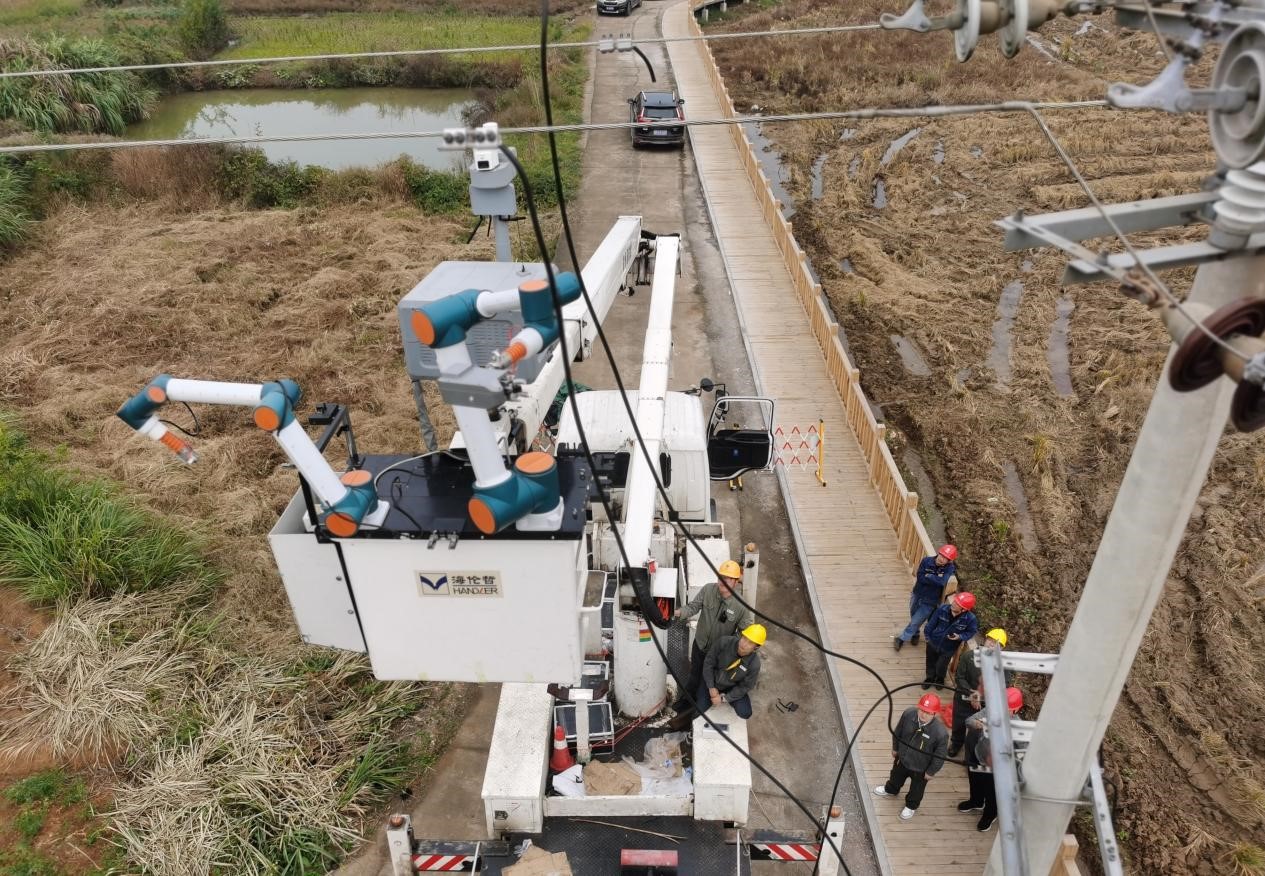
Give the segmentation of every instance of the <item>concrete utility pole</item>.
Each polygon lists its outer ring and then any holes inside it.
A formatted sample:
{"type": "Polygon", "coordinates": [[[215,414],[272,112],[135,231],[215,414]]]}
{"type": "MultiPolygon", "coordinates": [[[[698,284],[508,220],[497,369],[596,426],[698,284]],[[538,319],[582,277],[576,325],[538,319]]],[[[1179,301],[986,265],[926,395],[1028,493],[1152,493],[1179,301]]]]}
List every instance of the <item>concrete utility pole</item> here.
{"type": "MultiPolygon", "coordinates": [[[[1172,348],[1144,422],[1065,641],[1023,765],[1024,783],[1022,807],[1023,839],[1032,876],[1043,876],[1051,872],[1075,805],[1047,800],[1078,801],[1166,579],[1225,425],[1235,384],[1225,377],[1195,392],[1179,393],[1170,387],[1167,374],[1172,348]]],[[[1247,296],[1265,297],[1265,257],[1244,257],[1200,266],[1189,299],[1215,308],[1247,296]]],[[[993,845],[986,876],[1020,876],[1004,870],[1000,838],[993,845]]]]}

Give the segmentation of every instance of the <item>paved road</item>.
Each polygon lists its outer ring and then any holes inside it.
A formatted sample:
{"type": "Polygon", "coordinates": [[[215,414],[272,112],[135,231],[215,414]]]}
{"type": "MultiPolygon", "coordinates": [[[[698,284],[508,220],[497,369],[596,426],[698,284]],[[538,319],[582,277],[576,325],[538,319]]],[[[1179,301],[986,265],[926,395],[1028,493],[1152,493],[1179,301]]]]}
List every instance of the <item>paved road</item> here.
{"type": "MultiPolygon", "coordinates": [[[[585,261],[620,214],[642,214],[644,228],[659,233],[683,232],[681,274],[676,287],[671,389],[685,389],[707,375],[737,394],[753,394],[753,384],[724,270],[689,150],[632,149],[627,131],[592,131],[585,147],[582,186],[571,213],[579,260],[585,261]]],[[[754,697],[756,712],[749,726],[752,754],[815,814],[823,811],[845,743],[822,657],[815,649],[781,631],[771,630],[762,682],[754,697]],[[777,709],[777,700],[799,706],[793,712],[777,709]]],[[[730,492],[721,483],[714,496],[732,546],[756,541],[762,553],[758,608],[816,639],[817,635],[781,496],[772,475],[745,477],[743,492],[730,492]]],[[[425,794],[411,812],[419,836],[456,839],[482,836],[484,825],[480,792],[498,687],[484,686],[450,749],[437,765],[425,794]]],[[[590,84],[590,120],[598,122],[627,121],[627,99],[642,89],[671,87],[671,70],[661,45],[643,46],[659,81],[653,85],[643,62],[632,52],[597,56],[590,84]]],[[[648,285],[617,299],[605,326],[626,385],[636,388],[649,299],[648,285]]],[[[768,777],[754,771],[751,828],[806,829],[806,817],[768,777]]],[[[840,801],[848,822],[844,854],[854,876],[878,873],[851,775],[843,776],[840,801]]],[[[594,36],[630,32],[639,37],[657,36],[665,0],[647,0],[628,18],[597,18],[594,36]]],[[[340,876],[384,876],[388,871],[381,830],[376,842],[338,872],[340,876]]],[[[576,367],[575,379],[598,389],[615,387],[603,355],[576,367]]],[[[810,872],[810,865],[754,863],[755,874],[810,872]]]]}

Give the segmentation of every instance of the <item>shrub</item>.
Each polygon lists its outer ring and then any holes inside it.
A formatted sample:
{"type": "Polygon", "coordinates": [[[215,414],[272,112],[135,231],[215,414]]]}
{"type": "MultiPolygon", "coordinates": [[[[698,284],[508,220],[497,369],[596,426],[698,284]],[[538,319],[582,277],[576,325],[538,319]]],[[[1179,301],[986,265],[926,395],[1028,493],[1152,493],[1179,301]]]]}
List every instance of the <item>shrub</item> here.
{"type": "Polygon", "coordinates": [[[229,198],[243,201],[252,208],[270,208],[274,207],[293,208],[316,188],[327,171],[317,167],[302,167],[293,161],[272,163],[260,149],[244,149],[231,152],[225,159],[220,169],[219,180],[220,189],[229,198]]]}
{"type": "Polygon", "coordinates": [[[468,179],[464,174],[434,171],[413,162],[401,159],[401,165],[406,184],[413,200],[428,214],[446,213],[467,209],[469,204],[468,179]]]}
{"type": "Polygon", "coordinates": [[[182,14],[178,26],[179,38],[186,51],[192,56],[199,59],[208,58],[226,46],[230,38],[227,17],[219,0],[185,0],[182,14]]]}
{"type": "MultiPolygon", "coordinates": [[[[0,119],[13,119],[28,130],[44,131],[122,134],[126,124],[143,119],[156,97],[155,92],[143,86],[139,77],[127,72],[83,74],[72,76],[58,75],[0,80],[0,119]]],[[[48,69],[114,66],[121,60],[112,47],[93,39],[68,40],[62,37],[51,37],[42,42],[30,40],[0,41],[0,66],[8,70],[48,69]]]]}

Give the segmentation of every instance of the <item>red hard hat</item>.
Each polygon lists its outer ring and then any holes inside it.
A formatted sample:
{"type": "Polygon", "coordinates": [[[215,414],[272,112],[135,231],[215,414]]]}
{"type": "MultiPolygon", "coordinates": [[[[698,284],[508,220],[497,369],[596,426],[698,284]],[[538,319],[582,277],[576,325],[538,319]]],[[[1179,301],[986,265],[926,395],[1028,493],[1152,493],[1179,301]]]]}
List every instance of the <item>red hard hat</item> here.
{"type": "Polygon", "coordinates": [[[1006,689],[1007,705],[1009,710],[1013,712],[1018,710],[1023,707],[1024,702],[1022,693],[1017,687],[1009,687],[1006,689]]]}
{"type": "Polygon", "coordinates": [[[965,591],[955,594],[955,599],[960,607],[967,611],[972,611],[976,604],[976,599],[972,593],[965,591]]]}
{"type": "Polygon", "coordinates": [[[941,709],[941,700],[935,693],[927,693],[922,696],[918,702],[918,709],[926,712],[939,713],[941,709]]]}
{"type": "Polygon", "coordinates": [[[938,554],[945,557],[948,561],[956,561],[958,554],[958,550],[953,544],[946,544],[939,549],[938,554]]]}

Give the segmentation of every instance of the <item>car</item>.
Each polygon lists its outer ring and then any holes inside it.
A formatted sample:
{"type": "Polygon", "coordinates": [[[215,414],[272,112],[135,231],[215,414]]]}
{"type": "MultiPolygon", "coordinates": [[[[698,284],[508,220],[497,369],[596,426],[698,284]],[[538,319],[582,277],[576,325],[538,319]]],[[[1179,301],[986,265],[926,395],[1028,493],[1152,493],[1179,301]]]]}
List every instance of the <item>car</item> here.
{"type": "Polygon", "coordinates": [[[596,10],[598,14],[616,14],[629,15],[633,9],[641,5],[642,0],[596,0],[596,10]]]}
{"type": "Polygon", "coordinates": [[[630,121],[639,125],[630,129],[633,147],[649,144],[683,146],[685,138],[685,127],[680,125],[655,126],[655,121],[684,120],[683,107],[684,102],[675,91],[640,91],[635,98],[628,98],[630,109],[630,121]]]}

